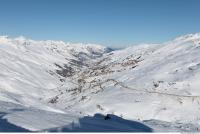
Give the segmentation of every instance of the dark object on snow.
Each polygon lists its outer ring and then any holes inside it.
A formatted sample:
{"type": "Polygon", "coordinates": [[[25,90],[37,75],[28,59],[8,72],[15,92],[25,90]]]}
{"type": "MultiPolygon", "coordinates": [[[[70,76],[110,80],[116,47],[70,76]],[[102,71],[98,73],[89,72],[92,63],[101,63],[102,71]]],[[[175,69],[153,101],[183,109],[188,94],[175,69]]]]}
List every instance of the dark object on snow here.
{"type": "Polygon", "coordinates": [[[108,114],[103,118],[106,120],[112,119],[111,118],[108,114]]]}
{"type": "Polygon", "coordinates": [[[66,132],[105,132],[152,132],[152,129],[144,124],[143,123],[130,120],[127,120],[112,114],[108,114],[108,116],[112,119],[108,120],[104,120],[104,118],[107,116],[98,113],[93,116],[85,116],[79,119],[79,124],[77,125],[74,123],[72,123],[62,127],[53,128],[45,130],[42,130],[42,132],[61,132],[59,131],[66,132]],[[68,127],[71,126],[70,128],[68,127]]]}

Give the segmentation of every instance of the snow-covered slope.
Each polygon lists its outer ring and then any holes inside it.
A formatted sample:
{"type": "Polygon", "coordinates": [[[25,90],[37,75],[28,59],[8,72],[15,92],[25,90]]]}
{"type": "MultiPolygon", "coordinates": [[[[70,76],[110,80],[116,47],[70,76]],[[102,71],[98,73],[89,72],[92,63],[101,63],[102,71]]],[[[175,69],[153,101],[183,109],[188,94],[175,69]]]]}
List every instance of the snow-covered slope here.
{"type": "MultiPolygon", "coordinates": [[[[199,89],[200,85],[200,33],[183,36],[162,44],[144,44],[110,52],[109,48],[103,47],[98,45],[84,44],[72,44],[59,41],[35,41],[21,37],[12,39],[1,35],[0,40],[0,103],[2,119],[7,119],[8,122],[31,131],[60,131],[60,129],[68,131],[90,131],[84,129],[90,121],[95,124],[90,130],[99,130],[99,128],[110,131],[113,126],[103,125],[105,121],[100,121],[98,124],[99,119],[95,117],[90,120],[82,120],[83,119],[88,119],[88,115],[92,117],[96,113],[117,115],[122,119],[141,122],[146,126],[151,127],[153,131],[198,131],[200,122],[199,118],[200,106],[200,93],[199,89]],[[70,125],[72,124],[79,124],[78,128],[70,125]],[[101,127],[107,127],[110,129],[104,129],[101,127]]],[[[113,131],[124,130],[125,127],[130,126],[130,122],[124,121],[124,126],[113,131]]],[[[111,119],[113,124],[120,124],[121,120],[115,120],[114,116],[111,119]]],[[[129,130],[139,130],[133,125],[129,130]]]]}
{"type": "Polygon", "coordinates": [[[199,41],[200,37],[199,33],[178,38],[173,41],[160,45],[148,45],[136,46],[128,48],[127,49],[109,53],[109,55],[104,57],[104,61],[98,64],[98,69],[91,70],[98,75],[87,75],[87,81],[91,81],[95,79],[100,84],[104,91],[98,94],[95,98],[95,103],[99,103],[104,108],[106,112],[114,112],[127,118],[137,118],[141,120],[152,119],[157,119],[167,121],[194,122],[199,123],[199,99],[200,91],[198,90],[200,86],[199,82],[200,74],[200,46],[199,41]]]}
{"type": "MultiPolygon", "coordinates": [[[[49,98],[57,93],[60,87],[70,87],[70,85],[64,77],[70,76],[79,71],[80,71],[80,65],[82,69],[87,66],[87,60],[95,58],[100,56],[104,53],[108,51],[108,49],[104,47],[98,45],[86,44],[67,44],[63,42],[57,41],[35,41],[27,39],[21,37],[13,39],[5,36],[1,36],[0,39],[0,100],[4,105],[0,105],[0,112],[6,113],[6,116],[10,122],[34,131],[53,127],[57,127],[60,125],[64,125],[62,121],[56,125],[50,125],[57,121],[53,121],[56,117],[47,120],[45,124],[41,125],[40,114],[44,119],[49,117],[45,111],[52,113],[64,114],[65,112],[61,110],[48,105],[49,98]],[[17,109],[18,105],[22,111],[12,110],[13,109],[17,109]],[[33,118],[34,114],[36,119],[35,122],[38,122],[34,124],[33,118]],[[9,105],[13,105],[10,109],[9,105]],[[35,112],[39,109],[39,113],[35,112]],[[15,115],[15,114],[19,112],[19,115],[15,115]],[[52,123],[49,123],[50,120],[52,123]],[[24,113],[22,112],[27,111],[24,113]]],[[[60,117],[64,120],[66,118],[60,117]]],[[[71,85],[73,88],[73,83],[71,85]]]]}

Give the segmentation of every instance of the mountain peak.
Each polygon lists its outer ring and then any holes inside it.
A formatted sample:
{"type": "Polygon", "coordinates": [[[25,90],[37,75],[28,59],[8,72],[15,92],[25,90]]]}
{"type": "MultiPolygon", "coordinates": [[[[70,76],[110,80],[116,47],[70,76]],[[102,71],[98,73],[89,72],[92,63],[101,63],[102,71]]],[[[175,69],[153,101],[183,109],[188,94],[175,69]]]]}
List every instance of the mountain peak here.
{"type": "Polygon", "coordinates": [[[195,33],[191,34],[188,34],[175,38],[174,41],[181,42],[194,41],[192,42],[199,41],[200,41],[200,33],[195,33]]]}

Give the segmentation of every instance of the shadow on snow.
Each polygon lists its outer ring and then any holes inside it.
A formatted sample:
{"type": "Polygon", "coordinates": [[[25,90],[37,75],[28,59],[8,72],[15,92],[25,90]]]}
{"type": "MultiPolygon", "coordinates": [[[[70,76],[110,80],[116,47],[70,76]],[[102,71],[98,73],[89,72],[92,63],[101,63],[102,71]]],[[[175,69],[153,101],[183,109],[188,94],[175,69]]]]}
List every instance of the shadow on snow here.
{"type": "Polygon", "coordinates": [[[7,114],[5,113],[0,113],[0,132],[29,132],[29,130],[27,130],[18,126],[15,125],[8,122],[7,119],[3,119],[3,115],[4,116],[7,114]]]}
{"type": "Polygon", "coordinates": [[[139,122],[128,120],[126,120],[118,116],[109,114],[110,115],[106,116],[100,114],[96,114],[92,117],[90,116],[86,116],[82,118],[80,118],[78,123],[74,123],[74,122],[69,125],[57,128],[54,128],[46,130],[46,131],[53,132],[152,132],[152,129],[149,127],[139,122]]]}

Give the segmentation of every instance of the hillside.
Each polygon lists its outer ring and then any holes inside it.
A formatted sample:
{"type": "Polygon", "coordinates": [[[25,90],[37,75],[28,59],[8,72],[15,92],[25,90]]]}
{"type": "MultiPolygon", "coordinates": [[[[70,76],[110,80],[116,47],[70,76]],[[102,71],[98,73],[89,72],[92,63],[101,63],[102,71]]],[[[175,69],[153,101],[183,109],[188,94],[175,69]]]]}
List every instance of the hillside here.
{"type": "MultiPolygon", "coordinates": [[[[149,131],[174,131],[193,132],[199,131],[200,91],[198,90],[200,86],[199,80],[200,78],[200,34],[198,33],[179,37],[171,41],[160,44],[144,44],[113,51],[110,49],[99,45],[91,44],[77,44],[65,43],[61,41],[35,41],[21,37],[17,38],[11,38],[4,36],[0,36],[0,108],[1,118],[0,122],[7,122],[9,127],[12,124],[21,128],[28,131],[129,131],[149,131]],[[110,114],[111,119],[106,122],[101,114],[105,115],[110,114]]],[[[0,131],[3,131],[0,126],[0,131]]]]}

